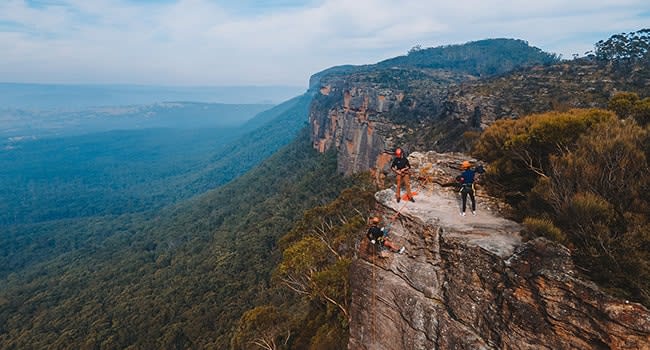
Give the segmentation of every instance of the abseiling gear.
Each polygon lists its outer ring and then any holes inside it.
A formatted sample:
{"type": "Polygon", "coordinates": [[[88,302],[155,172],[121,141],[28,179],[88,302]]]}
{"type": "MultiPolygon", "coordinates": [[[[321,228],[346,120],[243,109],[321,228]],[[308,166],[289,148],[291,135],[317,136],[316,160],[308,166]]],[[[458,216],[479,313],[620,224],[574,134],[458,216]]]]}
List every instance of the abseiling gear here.
{"type": "Polygon", "coordinates": [[[393,252],[403,253],[405,247],[399,248],[390,240],[386,236],[386,232],[383,228],[379,228],[375,223],[368,229],[367,235],[368,239],[373,243],[376,250],[381,251],[388,249],[393,252]]]}
{"type": "Polygon", "coordinates": [[[384,233],[379,227],[375,226],[371,226],[368,231],[367,236],[370,241],[374,240],[379,244],[383,245],[384,233]]]}

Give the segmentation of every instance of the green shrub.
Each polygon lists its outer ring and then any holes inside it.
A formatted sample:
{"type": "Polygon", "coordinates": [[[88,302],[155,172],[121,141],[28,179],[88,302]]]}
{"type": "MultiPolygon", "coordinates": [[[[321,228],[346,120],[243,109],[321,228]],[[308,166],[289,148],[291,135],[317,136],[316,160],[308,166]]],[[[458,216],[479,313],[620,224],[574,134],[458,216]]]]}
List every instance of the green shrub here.
{"type": "Polygon", "coordinates": [[[594,281],[611,293],[650,305],[650,203],[645,195],[650,185],[648,158],[649,130],[639,125],[649,119],[644,102],[634,94],[620,94],[610,102],[610,107],[620,115],[619,119],[612,112],[595,109],[548,113],[495,123],[482,134],[476,145],[474,155],[491,163],[485,178],[495,194],[503,196],[515,207],[515,218],[524,218],[525,233],[529,238],[542,236],[571,247],[574,263],[594,281]]]}
{"type": "Polygon", "coordinates": [[[559,228],[554,225],[552,221],[548,219],[527,217],[525,218],[523,223],[525,227],[525,233],[529,238],[540,237],[544,237],[551,240],[562,243],[566,243],[567,239],[563,232],[559,228]]]}

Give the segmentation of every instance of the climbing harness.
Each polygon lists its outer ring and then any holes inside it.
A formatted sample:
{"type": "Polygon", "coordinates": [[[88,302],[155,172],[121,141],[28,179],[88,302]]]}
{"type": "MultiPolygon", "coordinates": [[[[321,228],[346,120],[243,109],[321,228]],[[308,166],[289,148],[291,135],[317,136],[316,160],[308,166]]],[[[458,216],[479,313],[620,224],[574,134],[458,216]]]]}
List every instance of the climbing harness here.
{"type": "Polygon", "coordinates": [[[475,191],[474,183],[470,183],[472,184],[461,184],[460,187],[459,194],[462,194],[463,192],[467,192],[471,189],[472,192],[476,192],[475,191]]]}

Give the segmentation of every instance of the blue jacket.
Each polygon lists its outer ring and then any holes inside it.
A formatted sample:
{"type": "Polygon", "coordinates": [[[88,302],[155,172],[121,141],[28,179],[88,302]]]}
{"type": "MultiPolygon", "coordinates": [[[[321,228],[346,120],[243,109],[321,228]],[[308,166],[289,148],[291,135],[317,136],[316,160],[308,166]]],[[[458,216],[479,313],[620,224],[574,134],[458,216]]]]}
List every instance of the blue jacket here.
{"type": "Polygon", "coordinates": [[[464,170],[458,178],[457,178],[460,183],[464,185],[467,184],[473,184],[475,177],[476,173],[484,173],[484,170],[482,166],[479,166],[474,169],[468,169],[464,170]]]}
{"type": "Polygon", "coordinates": [[[468,169],[464,171],[460,175],[462,179],[462,184],[473,184],[476,172],[477,171],[470,169],[468,169]]]}

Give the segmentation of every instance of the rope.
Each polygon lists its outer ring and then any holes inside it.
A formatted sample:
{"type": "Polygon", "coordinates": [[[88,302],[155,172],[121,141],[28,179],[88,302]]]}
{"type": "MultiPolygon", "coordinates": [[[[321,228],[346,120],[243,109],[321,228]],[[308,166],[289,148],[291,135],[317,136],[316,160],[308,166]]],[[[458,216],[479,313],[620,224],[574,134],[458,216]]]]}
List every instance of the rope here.
{"type": "Polygon", "coordinates": [[[376,255],[376,246],[374,243],[373,246],[372,271],[372,291],[371,310],[372,308],[371,315],[372,315],[371,320],[371,340],[374,347],[376,340],[376,306],[375,308],[376,300],[375,302],[376,295],[375,291],[376,285],[376,271],[375,273],[376,267],[375,263],[376,255]]]}
{"type": "Polygon", "coordinates": [[[388,227],[390,227],[389,225],[390,225],[397,219],[401,212],[406,206],[410,202],[406,201],[402,206],[396,213],[395,215],[391,217],[390,221],[388,227]]]}
{"type": "MultiPolygon", "coordinates": [[[[376,244],[372,244],[373,248],[372,261],[372,276],[371,299],[371,330],[371,340],[373,347],[376,342],[376,283],[377,285],[376,276],[376,262],[377,248],[376,244]]],[[[393,223],[398,217],[403,209],[407,206],[409,202],[407,200],[398,210],[394,216],[392,216],[386,228],[386,233],[388,230],[393,223]]]]}

